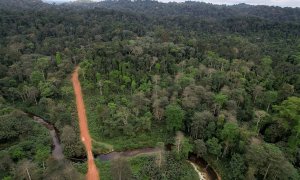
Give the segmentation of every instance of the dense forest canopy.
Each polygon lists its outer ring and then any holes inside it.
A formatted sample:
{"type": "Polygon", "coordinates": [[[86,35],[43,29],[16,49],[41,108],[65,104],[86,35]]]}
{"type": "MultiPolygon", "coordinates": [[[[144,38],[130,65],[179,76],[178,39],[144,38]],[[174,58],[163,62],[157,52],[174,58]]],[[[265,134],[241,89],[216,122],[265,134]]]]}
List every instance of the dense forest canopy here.
{"type": "Polygon", "coordinates": [[[80,66],[80,80],[82,84],[90,131],[93,139],[93,154],[100,154],[112,149],[119,151],[149,147],[159,149],[159,156],[148,156],[109,162],[96,161],[102,179],[119,179],[115,172],[122,175],[122,179],[197,179],[192,168],[185,161],[191,154],[195,154],[208,162],[223,179],[299,179],[300,159],[300,8],[286,8],[241,4],[232,6],[216,5],[198,2],[172,3],[162,3],[155,1],[132,1],[124,0],[116,1],[88,2],[80,1],[58,5],[44,3],[40,0],[0,0],[0,179],[28,179],[28,173],[32,179],[82,179],[86,173],[85,152],[80,140],[74,94],[70,80],[71,74],[76,66],[80,66]],[[57,130],[65,158],[59,161],[51,156],[53,146],[48,130],[32,118],[29,113],[43,118],[57,130]],[[172,150],[165,150],[165,145],[172,145],[172,150]]]}

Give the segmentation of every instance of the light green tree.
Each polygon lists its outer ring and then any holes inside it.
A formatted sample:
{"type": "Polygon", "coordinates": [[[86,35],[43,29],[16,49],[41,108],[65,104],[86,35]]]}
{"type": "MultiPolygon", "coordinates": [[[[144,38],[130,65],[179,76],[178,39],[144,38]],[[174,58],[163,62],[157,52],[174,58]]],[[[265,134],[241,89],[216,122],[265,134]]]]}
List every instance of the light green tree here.
{"type": "Polygon", "coordinates": [[[167,129],[171,132],[175,132],[181,129],[183,125],[183,122],[185,114],[184,110],[178,105],[174,104],[171,104],[167,106],[165,112],[167,125],[167,129]]]}

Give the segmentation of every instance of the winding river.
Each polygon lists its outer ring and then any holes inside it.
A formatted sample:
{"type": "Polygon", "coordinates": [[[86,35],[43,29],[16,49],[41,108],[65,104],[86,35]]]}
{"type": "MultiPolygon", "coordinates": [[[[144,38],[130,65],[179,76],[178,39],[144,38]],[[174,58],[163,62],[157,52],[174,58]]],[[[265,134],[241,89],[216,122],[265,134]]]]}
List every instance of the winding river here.
{"type": "MultiPolygon", "coordinates": [[[[61,143],[60,144],[59,134],[57,130],[54,125],[49,123],[48,121],[43,118],[34,114],[26,112],[25,114],[32,118],[34,121],[42,125],[48,129],[52,138],[53,149],[52,150],[52,157],[57,160],[60,160],[64,158],[63,151],[61,143]]],[[[190,153],[188,161],[190,163],[197,173],[199,177],[199,180],[219,180],[221,179],[213,169],[213,168],[209,166],[207,162],[202,158],[198,158],[195,154],[191,153],[190,153]]],[[[154,155],[159,152],[159,149],[155,148],[142,148],[138,149],[130,150],[118,152],[114,151],[106,154],[95,155],[96,158],[102,161],[107,161],[116,159],[121,158],[127,158],[134,157],[142,155],[154,155]]],[[[168,151],[172,145],[167,145],[166,150],[168,151]]],[[[85,159],[82,160],[86,160],[86,157],[85,159]]]]}
{"type": "MultiPolygon", "coordinates": [[[[81,134],[81,139],[87,150],[88,167],[87,180],[96,179],[100,179],[97,168],[94,162],[94,156],[92,152],[91,139],[89,134],[86,116],[82,94],[79,80],[78,79],[78,73],[79,67],[77,67],[74,72],[72,77],[72,81],[76,98],[77,109],[79,118],[79,122],[81,134]]],[[[52,142],[53,146],[52,153],[53,159],[60,160],[64,158],[63,151],[60,141],[58,131],[53,124],[50,123],[41,117],[31,113],[25,111],[25,114],[32,118],[36,122],[42,125],[48,129],[52,138],[52,142]]],[[[213,169],[209,165],[203,158],[199,158],[194,154],[190,152],[188,161],[197,173],[200,180],[222,180],[213,169]]],[[[156,148],[141,148],[139,149],[117,152],[114,151],[106,154],[95,155],[96,158],[102,161],[107,161],[116,159],[120,158],[124,158],[135,157],[141,155],[154,155],[160,151],[156,148]]],[[[168,144],[165,149],[169,152],[172,148],[173,144],[168,144]]]]}
{"type": "MultiPolygon", "coordinates": [[[[195,154],[191,153],[189,155],[188,161],[192,166],[197,173],[199,177],[200,180],[221,180],[221,179],[218,175],[208,163],[202,158],[197,157],[195,154]]],[[[129,150],[125,151],[117,152],[114,151],[106,154],[103,154],[97,155],[97,159],[101,160],[102,161],[107,161],[116,159],[121,158],[125,158],[134,157],[142,155],[154,155],[159,152],[159,149],[155,148],[141,148],[139,149],[129,150]]],[[[167,147],[171,146],[169,145],[166,146],[166,151],[170,151],[171,150],[167,147]]]]}
{"type": "Polygon", "coordinates": [[[52,157],[57,160],[60,160],[64,158],[63,151],[58,134],[58,132],[54,125],[48,122],[44,119],[41,117],[31,113],[27,112],[25,112],[25,114],[32,118],[34,121],[42,125],[48,129],[52,138],[52,143],[53,147],[52,152],[52,157]]]}

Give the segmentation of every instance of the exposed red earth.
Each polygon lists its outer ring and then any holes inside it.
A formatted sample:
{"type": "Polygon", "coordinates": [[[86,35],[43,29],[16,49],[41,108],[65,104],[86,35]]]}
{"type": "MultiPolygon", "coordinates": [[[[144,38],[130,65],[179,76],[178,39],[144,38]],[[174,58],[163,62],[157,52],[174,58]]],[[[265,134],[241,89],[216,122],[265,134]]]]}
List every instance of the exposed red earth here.
{"type": "Polygon", "coordinates": [[[99,180],[100,178],[99,173],[94,161],[94,157],[92,151],[92,147],[91,138],[89,133],[87,120],[84,102],[83,99],[80,82],[78,78],[78,74],[79,68],[77,66],[72,76],[72,80],[76,101],[78,115],[81,138],[81,139],[86,149],[88,160],[88,171],[86,177],[87,180],[99,180]]]}

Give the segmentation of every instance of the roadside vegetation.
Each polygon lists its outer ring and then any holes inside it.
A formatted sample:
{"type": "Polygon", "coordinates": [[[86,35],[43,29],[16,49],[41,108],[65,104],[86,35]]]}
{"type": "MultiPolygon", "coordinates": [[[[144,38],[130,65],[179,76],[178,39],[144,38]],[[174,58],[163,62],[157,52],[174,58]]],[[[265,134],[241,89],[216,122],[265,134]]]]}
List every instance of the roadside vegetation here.
{"type": "Polygon", "coordinates": [[[83,90],[90,132],[93,139],[93,150],[95,154],[149,147],[160,148],[160,154],[107,161],[96,161],[102,179],[118,179],[121,174],[123,179],[198,179],[198,175],[187,161],[191,152],[206,160],[219,174],[224,180],[237,179],[299,179],[300,159],[300,20],[300,8],[285,8],[247,5],[221,6],[195,2],[175,3],[165,4],[153,1],[108,1],[96,3],[81,3],[57,5],[46,4],[37,0],[0,0],[0,179],[58,179],[81,179],[86,172],[85,152],[80,139],[74,94],[70,80],[74,67],[80,65],[80,80],[83,90]],[[22,112],[29,112],[42,117],[57,128],[64,151],[65,158],[60,161],[54,160],[51,154],[51,138],[47,129],[36,123],[22,112]]]}

